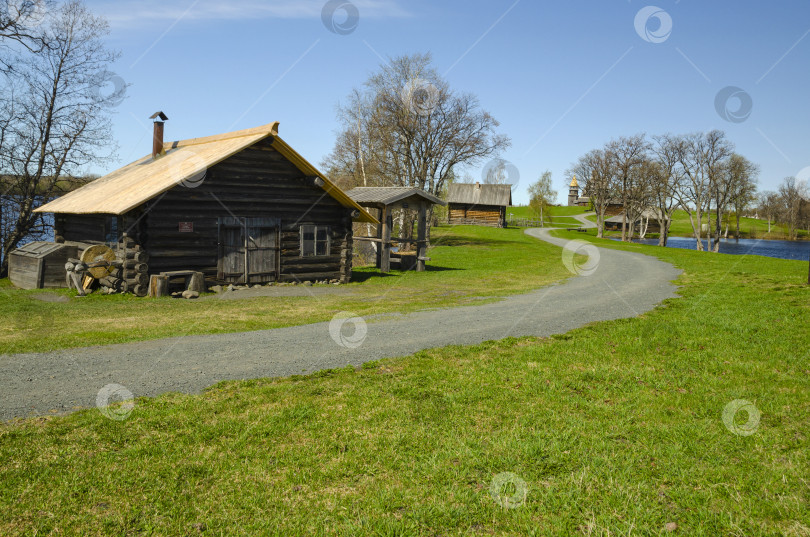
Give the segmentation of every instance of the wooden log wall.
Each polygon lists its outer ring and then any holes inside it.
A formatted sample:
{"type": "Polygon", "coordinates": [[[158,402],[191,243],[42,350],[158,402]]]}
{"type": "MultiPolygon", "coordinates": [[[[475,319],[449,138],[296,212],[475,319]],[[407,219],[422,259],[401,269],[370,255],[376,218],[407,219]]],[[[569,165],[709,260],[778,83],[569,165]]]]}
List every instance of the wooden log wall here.
{"type": "Polygon", "coordinates": [[[180,184],[143,207],[141,238],[145,239],[142,243],[149,256],[149,273],[176,270],[193,270],[203,272],[208,280],[216,280],[221,249],[218,234],[218,219],[227,217],[280,218],[277,258],[277,273],[265,279],[283,281],[337,279],[348,282],[351,272],[351,224],[350,211],[342,206],[270,146],[268,141],[261,141],[209,169],[193,189],[180,184]],[[330,250],[327,256],[300,257],[300,228],[302,224],[330,225],[330,250]]]}
{"type": "Polygon", "coordinates": [[[65,214],[55,214],[54,223],[55,242],[75,241],[93,243],[103,242],[106,237],[107,221],[110,215],[98,214],[81,215],[65,214]]]}
{"type": "Polygon", "coordinates": [[[488,206],[457,204],[450,204],[448,211],[448,223],[457,225],[462,224],[469,224],[499,227],[503,226],[503,207],[499,206],[488,206]]]}

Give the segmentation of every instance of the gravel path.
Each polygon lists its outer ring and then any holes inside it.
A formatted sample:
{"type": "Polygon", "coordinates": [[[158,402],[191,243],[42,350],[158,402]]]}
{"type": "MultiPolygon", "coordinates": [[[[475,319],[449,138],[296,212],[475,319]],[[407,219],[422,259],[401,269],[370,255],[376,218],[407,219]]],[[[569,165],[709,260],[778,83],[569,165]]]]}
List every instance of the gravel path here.
{"type": "Polygon", "coordinates": [[[382,358],[407,355],[423,349],[454,344],[468,345],[511,336],[550,336],[593,322],[636,316],[651,309],[666,298],[675,296],[676,286],[671,283],[681,271],[653,257],[607,249],[550,237],[547,229],[529,229],[526,233],[560,246],[579,247],[578,253],[592,254],[587,264],[580,267],[572,266],[573,257],[564,250],[561,260],[580,275],[559,284],[490,304],[383,316],[358,322],[346,320],[341,329],[340,319],[316,324],[253,332],[216,335],[179,337],[150,341],[31,354],[0,355],[0,419],[64,412],[95,405],[98,394],[108,384],[120,384],[135,396],[152,396],[171,391],[195,393],[221,380],[284,376],[351,365],[382,358]]]}
{"type": "Polygon", "coordinates": [[[587,219],[586,217],[595,215],[595,212],[591,212],[577,215],[573,215],[573,219],[574,218],[582,223],[584,228],[597,228],[597,224],[587,219]]]}

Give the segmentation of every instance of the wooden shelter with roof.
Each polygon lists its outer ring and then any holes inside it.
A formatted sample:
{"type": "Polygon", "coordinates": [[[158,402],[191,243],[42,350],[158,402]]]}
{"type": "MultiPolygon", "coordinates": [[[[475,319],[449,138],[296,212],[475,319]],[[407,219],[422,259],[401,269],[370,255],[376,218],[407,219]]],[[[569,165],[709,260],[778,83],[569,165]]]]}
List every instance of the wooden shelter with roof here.
{"type": "Polygon", "coordinates": [[[363,240],[377,243],[377,266],[383,273],[390,272],[392,257],[398,261],[402,270],[414,268],[418,271],[425,271],[427,245],[426,234],[428,224],[427,219],[427,211],[433,205],[446,206],[445,202],[421,189],[413,187],[358,187],[351,190],[346,194],[361,207],[376,210],[378,222],[376,237],[354,237],[355,240],[363,240]],[[392,238],[393,220],[394,209],[411,209],[417,211],[417,239],[392,238]],[[414,255],[392,254],[392,243],[414,243],[418,246],[414,255]]]}
{"type": "Polygon", "coordinates": [[[448,224],[469,224],[496,227],[506,227],[506,208],[512,205],[511,190],[511,185],[507,184],[455,183],[449,186],[447,199],[448,203],[448,224]]]}
{"type": "Polygon", "coordinates": [[[257,284],[276,281],[350,280],[352,264],[352,221],[378,223],[375,219],[278,136],[278,122],[251,129],[163,144],[163,113],[156,113],[152,153],[39,208],[38,212],[54,212],[55,242],[70,243],[124,245],[142,253],[141,259],[148,259],[148,273],[202,272],[209,283],[257,284]]]}

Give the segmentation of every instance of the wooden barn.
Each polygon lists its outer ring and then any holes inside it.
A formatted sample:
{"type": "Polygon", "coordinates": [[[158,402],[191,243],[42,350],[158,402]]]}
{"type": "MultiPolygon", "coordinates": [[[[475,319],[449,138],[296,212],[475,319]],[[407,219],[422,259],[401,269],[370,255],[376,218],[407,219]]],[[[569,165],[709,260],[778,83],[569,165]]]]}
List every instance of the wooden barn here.
{"type": "Polygon", "coordinates": [[[511,184],[485,184],[477,183],[473,184],[455,183],[449,186],[447,199],[448,207],[448,224],[465,224],[482,225],[496,227],[506,227],[506,208],[512,204],[511,191],[511,184]]]}
{"type": "Polygon", "coordinates": [[[125,244],[148,261],[148,274],[194,271],[204,273],[206,283],[256,284],[277,281],[350,280],[352,265],[352,221],[377,223],[376,219],[343,192],[278,136],[278,122],[241,131],[163,144],[163,113],[155,114],[153,153],[40,207],[37,211],[54,213],[56,243],[125,244]]]}
{"type": "MultiPolygon", "coordinates": [[[[645,209],[634,223],[628,219],[627,224],[627,230],[632,226],[636,232],[655,233],[661,233],[660,225],[657,217],[661,214],[659,209],[645,209]]],[[[612,231],[621,231],[624,218],[624,213],[623,211],[615,216],[605,219],[605,229],[612,231]]],[[[670,220],[667,216],[666,221],[670,220]]]]}

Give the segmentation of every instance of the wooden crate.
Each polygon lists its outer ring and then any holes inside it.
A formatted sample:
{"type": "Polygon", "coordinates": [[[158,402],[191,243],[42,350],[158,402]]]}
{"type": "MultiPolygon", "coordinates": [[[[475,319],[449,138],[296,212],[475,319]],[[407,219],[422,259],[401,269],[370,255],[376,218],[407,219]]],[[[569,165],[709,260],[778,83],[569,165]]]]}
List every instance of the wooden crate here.
{"type": "Polygon", "coordinates": [[[12,284],[22,289],[55,288],[67,288],[66,279],[65,264],[69,258],[76,258],[78,254],[78,246],[42,241],[37,241],[25,245],[9,253],[9,278],[12,284]]]}

